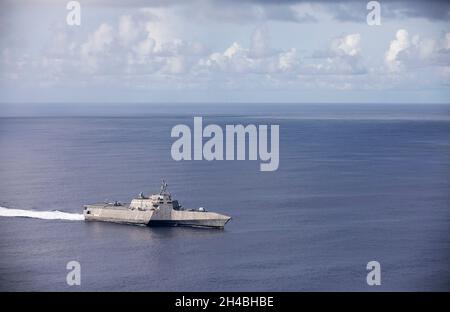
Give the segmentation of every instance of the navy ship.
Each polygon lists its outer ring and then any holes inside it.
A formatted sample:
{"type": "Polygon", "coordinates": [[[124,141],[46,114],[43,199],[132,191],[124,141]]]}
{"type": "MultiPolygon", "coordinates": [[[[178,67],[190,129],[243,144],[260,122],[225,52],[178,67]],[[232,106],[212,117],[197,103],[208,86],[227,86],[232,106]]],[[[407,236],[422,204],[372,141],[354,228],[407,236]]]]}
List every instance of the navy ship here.
{"type": "Polygon", "coordinates": [[[117,201],[108,203],[101,203],[84,205],[83,213],[86,221],[99,221],[120,223],[127,224],[154,226],[184,226],[197,227],[216,228],[223,229],[225,225],[231,218],[225,215],[208,211],[202,207],[197,209],[185,209],[178,201],[173,199],[167,188],[168,184],[163,180],[161,186],[159,194],[153,194],[146,197],[143,193],[139,194],[138,198],[132,199],[131,203],[121,203],[117,201]]]}

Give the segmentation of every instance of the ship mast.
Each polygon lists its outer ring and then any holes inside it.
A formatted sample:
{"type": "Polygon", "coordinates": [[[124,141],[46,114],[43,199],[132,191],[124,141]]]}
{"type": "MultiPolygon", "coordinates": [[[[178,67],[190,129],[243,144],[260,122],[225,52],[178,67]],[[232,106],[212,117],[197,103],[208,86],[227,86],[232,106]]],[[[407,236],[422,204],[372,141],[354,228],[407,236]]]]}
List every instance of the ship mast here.
{"type": "Polygon", "coordinates": [[[160,195],[169,195],[170,197],[170,193],[167,190],[168,185],[165,181],[163,178],[161,182],[160,195]]]}

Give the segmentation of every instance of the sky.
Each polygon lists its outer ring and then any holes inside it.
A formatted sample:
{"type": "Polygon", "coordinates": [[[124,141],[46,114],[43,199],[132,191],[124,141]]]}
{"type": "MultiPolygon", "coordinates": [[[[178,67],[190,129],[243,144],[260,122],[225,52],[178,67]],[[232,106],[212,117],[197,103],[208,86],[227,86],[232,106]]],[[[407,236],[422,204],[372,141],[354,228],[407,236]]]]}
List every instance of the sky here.
{"type": "Polygon", "coordinates": [[[80,25],[69,25],[65,19],[70,12],[66,7],[69,1],[53,0],[0,0],[0,103],[227,103],[231,102],[310,103],[450,103],[450,1],[380,1],[380,25],[369,25],[367,21],[367,1],[344,1],[200,0],[186,1],[176,0],[158,1],[79,0],[81,11],[80,25]]]}

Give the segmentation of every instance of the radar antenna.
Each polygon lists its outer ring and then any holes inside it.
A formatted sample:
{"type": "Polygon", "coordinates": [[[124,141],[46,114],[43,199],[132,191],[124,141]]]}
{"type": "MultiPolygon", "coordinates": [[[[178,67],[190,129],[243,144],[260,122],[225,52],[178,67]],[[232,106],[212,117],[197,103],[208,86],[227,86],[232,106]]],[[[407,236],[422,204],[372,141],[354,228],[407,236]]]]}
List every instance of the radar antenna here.
{"type": "Polygon", "coordinates": [[[170,194],[167,190],[168,185],[163,178],[161,182],[160,195],[170,195],[170,194]]]}

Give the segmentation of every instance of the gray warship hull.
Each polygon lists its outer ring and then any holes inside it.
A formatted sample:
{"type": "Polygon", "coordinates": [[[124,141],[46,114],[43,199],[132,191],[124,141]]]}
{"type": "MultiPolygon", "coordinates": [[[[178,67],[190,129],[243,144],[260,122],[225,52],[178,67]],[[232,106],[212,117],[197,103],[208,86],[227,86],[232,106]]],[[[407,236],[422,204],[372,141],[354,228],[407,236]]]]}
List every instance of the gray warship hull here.
{"type": "Polygon", "coordinates": [[[118,206],[111,204],[93,204],[91,205],[85,205],[83,211],[86,221],[99,221],[148,226],[183,226],[194,227],[217,228],[224,228],[225,224],[232,218],[218,213],[192,210],[154,209],[149,210],[137,209],[132,209],[129,205],[125,204],[118,206]]]}

